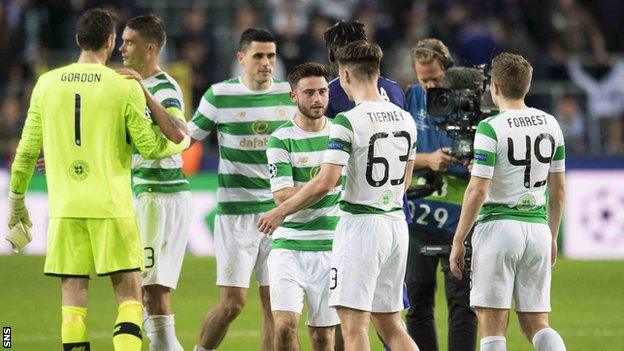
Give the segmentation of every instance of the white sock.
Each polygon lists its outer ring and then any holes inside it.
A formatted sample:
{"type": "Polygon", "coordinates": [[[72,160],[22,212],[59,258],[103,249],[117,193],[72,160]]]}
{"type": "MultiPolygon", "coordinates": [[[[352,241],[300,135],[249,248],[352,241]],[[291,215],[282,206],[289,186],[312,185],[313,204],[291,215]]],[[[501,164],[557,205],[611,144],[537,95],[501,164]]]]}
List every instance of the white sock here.
{"type": "Polygon", "coordinates": [[[506,338],[503,336],[487,336],[489,337],[484,337],[480,339],[480,351],[506,351],[506,338]]]}
{"type": "Polygon", "coordinates": [[[195,345],[197,346],[195,346],[193,351],[217,351],[215,350],[209,350],[203,347],[199,346],[195,345]]]}
{"type": "Polygon", "coordinates": [[[144,328],[150,341],[149,351],[184,351],[176,336],[175,331],[174,315],[152,315],[147,318],[144,328]]]}
{"type": "Polygon", "coordinates": [[[538,351],[567,351],[563,340],[559,334],[555,330],[551,328],[545,328],[538,331],[534,336],[532,342],[535,347],[538,351]]]}

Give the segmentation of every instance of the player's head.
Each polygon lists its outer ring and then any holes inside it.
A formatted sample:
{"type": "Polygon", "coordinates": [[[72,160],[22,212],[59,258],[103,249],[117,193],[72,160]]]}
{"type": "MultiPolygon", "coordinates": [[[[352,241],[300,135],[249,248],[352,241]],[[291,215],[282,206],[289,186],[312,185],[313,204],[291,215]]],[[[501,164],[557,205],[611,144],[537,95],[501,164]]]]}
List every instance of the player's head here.
{"type": "Polygon", "coordinates": [[[166,34],[163,21],[155,15],[150,14],[134,17],[128,21],[122,35],[123,42],[119,50],[122,55],[124,66],[140,71],[148,64],[157,62],[160,51],[164,47],[166,40],[166,34]]]}
{"type": "Polygon", "coordinates": [[[524,98],[529,91],[533,68],[527,60],[520,55],[508,53],[501,53],[492,60],[491,71],[491,79],[490,88],[493,101],[498,107],[500,99],[509,100],[524,100],[524,98]]]}
{"type": "Polygon", "coordinates": [[[312,119],[317,119],[323,117],[327,107],[329,99],[328,82],[329,73],[326,67],[322,64],[309,62],[298,65],[288,74],[288,81],[291,87],[291,91],[290,95],[293,102],[296,102],[299,110],[305,117],[312,119]]]}
{"type": "Polygon", "coordinates": [[[376,86],[380,73],[380,64],[383,54],[381,48],[376,44],[362,40],[351,43],[339,49],[336,53],[335,59],[338,65],[338,69],[340,84],[351,101],[353,97],[352,90],[354,85],[363,84],[373,84],[376,86]]]}
{"type": "Polygon", "coordinates": [[[328,50],[329,60],[330,63],[335,63],[335,54],[338,49],[352,42],[362,40],[367,40],[364,24],[357,21],[339,21],[325,31],[324,36],[325,44],[328,50]]]}
{"type": "Polygon", "coordinates": [[[276,60],[276,46],[275,39],[271,32],[265,29],[249,28],[242,33],[239,44],[239,50],[237,53],[237,59],[244,69],[244,73],[248,78],[260,84],[268,82],[271,79],[276,60]]]}
{"type": "Polygon", "coordinates": [[[419,84],[425,89],[433,87],[442,87],[445,72],[448,68],[452,67],[454,63],[449,50],[443,42],[437,39],[429,38],[420,40],[412,49],[412,63],[418,79],[419,84]]]}
{"type": "Polygon", "coordinates": [[[109,11],[100,8],[96,8],[85,11],[78,20],[76,27],[76,44],[84,51],[97,51],[104,50],[107,54],[106,58],[108,59],[114,50],[115,38],[116,16],[109,11]]]}

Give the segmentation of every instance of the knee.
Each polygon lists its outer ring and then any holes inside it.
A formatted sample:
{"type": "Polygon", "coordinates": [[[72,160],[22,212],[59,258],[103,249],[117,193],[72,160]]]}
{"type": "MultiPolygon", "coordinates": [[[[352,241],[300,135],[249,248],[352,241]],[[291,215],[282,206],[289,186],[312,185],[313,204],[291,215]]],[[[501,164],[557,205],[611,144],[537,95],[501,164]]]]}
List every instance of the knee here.
{"type": "Polygon", "coordinates": [[[332,341],[332,332],[331,328],[325,328],[319,329],[315,328],[311,334],[311,340],[313,345],[320,349],[326,349],[332,341]]]}
{"type": "Polygon", "coordinates": [[[368,337],[368,326],[362,326],[358,325],[348,326],[342,325],[342,335],[345,340],[347,339],[351,339],[360,337],[364,336],[368,337]]]}
{"type": "Polygon", "coordinates": [[[237,317],[242,311],[246,303],[245,298],[236,297],[234,298],[229,298],[221,302],[220,306],[224,314],[227,319],[233,319],[237,317]]]}
{"type": "Polygon", "coordinates": [[[291,340],[294,336],[296,333],[296,325],[297,324],[288,322],[282,321],[280,321],[276,323],[275,330],[275,334],[279,340],[291,340]]]}

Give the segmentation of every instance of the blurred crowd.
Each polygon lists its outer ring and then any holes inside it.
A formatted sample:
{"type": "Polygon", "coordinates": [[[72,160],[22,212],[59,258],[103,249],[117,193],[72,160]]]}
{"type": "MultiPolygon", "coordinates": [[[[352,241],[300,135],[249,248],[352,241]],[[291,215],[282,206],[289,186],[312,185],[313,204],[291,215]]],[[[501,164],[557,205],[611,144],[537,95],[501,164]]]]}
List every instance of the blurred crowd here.
{"type": "MultiPolygon", "coordinates": [[[[119,34],[126,20],[137,14],[152,12],[165,19],[169,36],[163,61],[182,63],[190,71],[187,94],[191,94],[192,111],[209,85],[237,74],[238,67],[234,59],[240,33],[246,28],[256,26],[268,28],[277,36],[279,60],[275,75],[282,79],[291,67],[306,61],[328,62],[322,33],[335,21],[356,19],[365,24],[370,38],[384,49],[382,73],[405,87],[417,83],[411,61],[411,48],[420,38],[437,37],[449,46],[457,65],[468,66],[489,62],[500,51],[510,51],[524,55],[534,65],[534,82],[527,103],[552,113],[559,119],[566,137],[568,154],[624,155],[622,137],[624,130],[624,29],[620,22],[624,15],[624,2],[620,0],[579,1],[575,0],[459,0],[269,0],[257,1],[215,0],[199,2],[188,0],[117,0],[109,1],[87,0],[0,0],[0,168],[10,163],[28,107],[31,89],[37,76],[46,70],[75,60],[78,52],[74,42],[74,28],[77,18],[84,9],[97,6],[115,9],[120,21],[119,34]]],[[[112,59],[112,65],[121,65],[118,52],[112,59]]],[[[208,140],[208,147],[214,146],[214,141],[208,140]]]]}

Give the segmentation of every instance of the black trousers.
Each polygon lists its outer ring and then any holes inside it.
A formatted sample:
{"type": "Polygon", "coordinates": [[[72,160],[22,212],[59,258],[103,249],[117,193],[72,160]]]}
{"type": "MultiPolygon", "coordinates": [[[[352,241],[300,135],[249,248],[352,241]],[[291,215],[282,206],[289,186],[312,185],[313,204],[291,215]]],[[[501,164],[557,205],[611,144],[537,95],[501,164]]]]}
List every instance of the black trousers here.
{"type": "Polygon", "coordinates": [[[410,305],[406,318],[408,332],[419,347],[421,351],[438,351],[437,333],[435,327],[434,312],[436,285],[436,271],[439,263],[443,263],[445,291],[448,311],[448,351],[474,351],[476,347],[476,339],[477,323],[476,316],[469,304],[470,279],[466,276],[460,281],[450,274],[448,266],[448,257],[438,256],[426,256],[419,253],[420,244],[435,245],[451,244],[450,238],[443,238],[439,235],[416,233],[410,227],[410,237],[406,276],[406,281],[410,305]]]}

